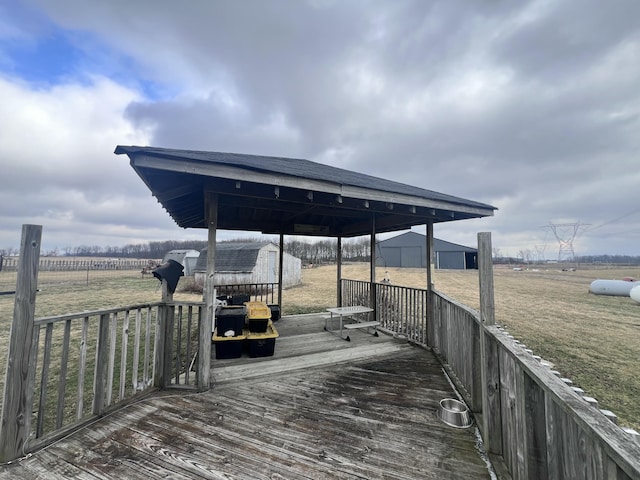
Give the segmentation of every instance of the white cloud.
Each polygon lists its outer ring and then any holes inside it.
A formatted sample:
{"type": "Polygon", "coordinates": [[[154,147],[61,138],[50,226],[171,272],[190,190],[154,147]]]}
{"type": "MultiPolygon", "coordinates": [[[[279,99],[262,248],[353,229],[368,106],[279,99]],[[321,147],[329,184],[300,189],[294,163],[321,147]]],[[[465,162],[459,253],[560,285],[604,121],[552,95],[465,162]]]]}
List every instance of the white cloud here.
{"type": "Polygon", "coordinates": [[[42,223],[55,230],[67,229],[67,243],[82,241],[83,234],[99,237],[103,228],[116,221],[114,217],[121,216],[119,222],[127,223],[139,216],[135,210],[144,211],[148,209],[150,196],[136,178],[125,159],[112,155],[116,144],[148,144],[150,137],[149,132],[134,126],[122,116],[129,102],[140,98],[137,93],[126,89],[105,78],[94,78],[90,85],[64,84],[45,89],[34,89],[26,83],[5,77],[0,79],[0,143],[0,167],[4,186],[0,192],[0,218],[4,227],[0,233],[0,245],[10,246],[8,237],[19,232],[22,223],[42,223]],[[85,226],[85,231],[78,228],[81,223],[85,226]]]}

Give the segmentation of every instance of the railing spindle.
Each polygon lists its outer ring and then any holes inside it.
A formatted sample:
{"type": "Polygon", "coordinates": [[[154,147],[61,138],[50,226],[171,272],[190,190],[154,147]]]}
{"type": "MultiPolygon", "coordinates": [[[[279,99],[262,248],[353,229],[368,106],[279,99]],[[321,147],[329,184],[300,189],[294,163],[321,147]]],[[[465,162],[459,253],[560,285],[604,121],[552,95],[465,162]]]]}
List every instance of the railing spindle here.
{"type": "Polygon", "coordinates": [[[71,325],[71,318],[65,322],[62,350],[62,355],[60,369],[58,384],[58,395],[56,417],[56,429],[60,428],[63,423],[65,400],[65,395],[67,380],[67,374],[69,353],[69,349],[71,325]]]}
{"type": "Polygon", "coordinates": [[[44,431],[45,413],[49,372],[51,353],[52,336],[53,328],[53,324],[48,324],[46,328],[42,365],[41,376],[39,401],[38,416],[36,430],[36,438],[41,437],[44,431]]]}
{"type": "Polygon", "coordinates": [[[135,317],[135,323],[134,346],[133,354],[132,377],[132,387],[134,393],[139,389],[138,381],[139,363],[140,344],[141,330],[141,309],[137,307],[135,317]]]}
{"type": "Polygon", "coordinates": [[[126,310],[124,314],[123,324],[122,328],[121,349],[120,375],[119,390],[119,401],[122,401],[125,397],[126,376],[127,370],[128,336],[129,338],[129,327],[130,311],[126,310]]]}
{"type": "Polygon", "coordinates": [[[85,316],[83,319],[82,332],[79,357],[78,386],[77,397],[76,420],[81,420],[83,415],[84,405],[84,381],[86,373],[87,352],[87,348],[89,324],[89,317],[85,316]]]}

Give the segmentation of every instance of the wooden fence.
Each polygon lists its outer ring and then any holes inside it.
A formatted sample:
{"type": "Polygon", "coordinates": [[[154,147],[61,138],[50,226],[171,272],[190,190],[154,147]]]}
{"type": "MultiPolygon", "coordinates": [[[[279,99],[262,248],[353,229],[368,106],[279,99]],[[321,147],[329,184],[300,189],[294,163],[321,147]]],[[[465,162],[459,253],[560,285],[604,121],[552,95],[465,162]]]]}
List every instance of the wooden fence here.
{"type": "MultiPolygon", "coordinates": [[[[98,258],[54,257],[39,258],[39,263],[38,267],[39,271],[76,271],[99,270],[139,270],[160,264],[161,260],[133,259],[122,258],[108,259],[97,257],[98,258]]],[[[4,257],[0,266],[0,271],[17,271],[19,263],[19,257],[4,257]]]]}

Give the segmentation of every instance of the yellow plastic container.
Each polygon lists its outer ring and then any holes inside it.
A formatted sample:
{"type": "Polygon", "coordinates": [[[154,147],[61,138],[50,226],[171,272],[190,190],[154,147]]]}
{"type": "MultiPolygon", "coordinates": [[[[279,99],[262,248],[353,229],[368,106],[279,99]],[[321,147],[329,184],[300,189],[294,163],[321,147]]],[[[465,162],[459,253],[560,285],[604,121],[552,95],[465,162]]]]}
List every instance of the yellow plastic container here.
{"type": "Polygon", "coordinates": [[[271,319],[271,310],[267,304],[263,302],[253,301],[255,302],[246,302],[245,305],[246,311],[246,315],[247,319],[271,319]]]}
{"type": "Polygon", "coordinates": [[[266,303],[262,302],[245,302],[246,318],[249,329],[250,332],[259,333],[266,333],[271,317],[271,310],[266,303]]]}

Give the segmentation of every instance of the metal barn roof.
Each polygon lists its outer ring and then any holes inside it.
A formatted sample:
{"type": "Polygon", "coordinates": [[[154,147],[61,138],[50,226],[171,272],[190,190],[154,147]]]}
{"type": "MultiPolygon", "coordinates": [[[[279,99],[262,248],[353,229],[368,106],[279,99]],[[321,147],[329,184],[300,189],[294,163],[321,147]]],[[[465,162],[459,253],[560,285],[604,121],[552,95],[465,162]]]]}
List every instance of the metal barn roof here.
{"type": "MultiPolygon", "coordinates": [[[[425,235],[415,232],[407,232],[378,242],[378,247],[393,247],[414,246],[425,247],[426,239],[425,235]]],[[[465,246],[439,239],[434,237],[434,251],[439,252],[477,252],[477,248],[465,246]]]]}
{"type": "Polygon", "coordinates": [[[300,159],[239,154],[130,146],[118,146],[114,153],[129,155],[130,164],[178,225],[184,228],[207,228],[205,217],[205,197],[207,192],[216,193],[218,198],[218,229],[258,231],[265,233],[350,237],[371,234],[374,220],[376,233],[407,229],[411,226],[491,216],[496,208],[489,205],[392,181],[300,159]]]}

